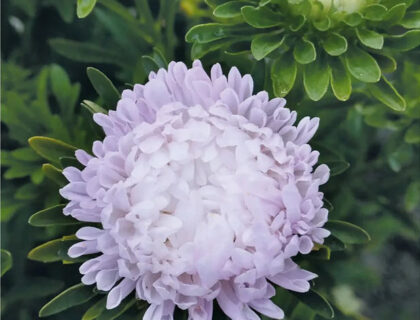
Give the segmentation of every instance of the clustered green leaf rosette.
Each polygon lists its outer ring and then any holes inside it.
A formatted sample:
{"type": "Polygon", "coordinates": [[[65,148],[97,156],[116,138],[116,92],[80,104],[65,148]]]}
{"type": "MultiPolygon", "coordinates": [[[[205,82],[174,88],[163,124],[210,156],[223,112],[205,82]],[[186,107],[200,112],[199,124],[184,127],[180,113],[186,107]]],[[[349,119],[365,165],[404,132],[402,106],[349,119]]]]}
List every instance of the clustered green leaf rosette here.
{"type": "Polygon", "coordinates": [[[214,9],[213,13],[218,22],[198,25],[190,29],[186,36],[186,40],[193,43],[192,55],[198,58],[212,51],[221,49],[231,53],[250,51],[256,60],[267,58],[270,69],[273,92],[276,96],[285,97],[301,78],[305,91],[310,100],[318,101],[324,96],[330,86],[336,98],[343,101],[348,100],[352,92],[360,87],[380,101],[393,109],[400,111],[404,110],[406,105],[404,100],[391,83],[386,75],[396,70],[395,54],[408,51],[420,45],[420,15],[417,4],[412,1],[392,0],[377,1],[361,0],[354,1],[336,0],[288,0],[242,1],[208,0],[207,3],[214,9]]]}

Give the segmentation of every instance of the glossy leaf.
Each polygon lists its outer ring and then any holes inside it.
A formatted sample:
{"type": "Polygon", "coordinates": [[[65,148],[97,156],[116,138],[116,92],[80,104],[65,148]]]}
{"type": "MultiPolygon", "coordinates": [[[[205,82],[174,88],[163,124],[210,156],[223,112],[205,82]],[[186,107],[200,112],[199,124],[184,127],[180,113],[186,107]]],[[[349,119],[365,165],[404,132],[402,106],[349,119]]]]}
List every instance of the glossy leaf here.
{"type": "Polygon", "coordinates": [[[70,237],[66,236],[59,239],[52,240],[41,245],[31,250],[28,254],[29,259],[46,263],[59,261],[66,260],[72,260],[67,254],[68,249],[74,244],[79,241],[74,237],[70,237]]]}
{"type": "Polygon", "coordinates": [[[98,94],[103,100],[106,105],[115,109],[117,103],[120,98],[120,94],[111,81],[104,73],[97,69],[92,67],[87,67],[87,73],[88,77],[95,90],[98,94]]]}
{"type": "Polygon", "coordinates": [[[363,28],[357,28],[356,31],[357,36],[363,45],[364,45],[371,48],[380,50],[383,46],[384,42],[384,37],[380,34],[374,31],[365,29],[363,28]]]}
{"type": "Polygon", "coordinates": [[[419,46],[420,44],[420,30],[411,30],[401,35],[393,36],[389,36],[386,40],[385,44],[386,46],[391,48],[402,52],[411,50],[419,46]]]}
{"type": "Polygon", "coordinates": [[[2,277],[7,271],[11,269],[13,262],[11,254],[9,251],[2,249],[0,249],[0,253],[1,265],[0,277],[2,277]]]}
{"type": "Polygon", "coordinates": [[[346,244],[362,244],[367,242],[371,239],[369,234],[364,230],[360,227],[355,225],[348,222],[336,220],[330,220],[326,223],[325,228],[331,232],[333,236],[337,237],[341,241],[346,244]]]}
{"type": "Polygon", "coordinates": [[[28,223],[33,226],[40,227],[44,227],[58,225],[71,225],[78,224],[81,223],[70,216],[63,215],[63,209],[65,206],[64,204],[60,204],[37,212],[29,218],[28,223]]]}
{"type": "Polygon", "coordinates": [[[346,52],[348,47],[348,44],[346,38],[337,33],[332,33],[328,35],[328,36],[322,43],[322,45],[324,49],[329,55],[334,56],[338,56],[346,52]]]}
{"type": "Polygon", "coordinates": [[[331,87],[333,92],[337,99],[344,101],[348,100],[350,96],[352,91],[352,87],[351,78],[341,61],[338,59],[332,59],[329,61],[330,69],[330,77],[331,87]]]}
{"type": "Polygon", "coordinates": [[[328,88],[330,75],[328,65],[324,62],[319,60],[312,63],[308,64],[304,66],[303,81],[305,90],[311,100],[315,101],[319,101],[326,93],[328,88]]]}
{"type": "Polygon", "coordinates": [[[244,6],[241,10],[244,19],[247,23],[255,28],[267,28],[276,26],[281,25],[283,21],[281,16],[273,11],[267,7],[260,7],[244,6]]]}
{"type": "Polygon", "coordinates": [[[59,140],[47,137],[37,136],[29,138],[28,142],[31,148],[37,153],[44,158],[55,163],[59,163],[59,158],[65,156],[74,156],[75,152],[77,148],[70,145],[59,140]]]}
{"type": "Polygon", "coordinates": [[[263,35],[259,35],[254,38],[251,43],[251,51],[256,60],[261,60],[276,49],[280,47],[283,43],[285,38],[282,34],[264,34],[263,35]]]}
{"type": "Polygon", "coordinates": [[[83,304],[93,298],[96,294],[91,287],[87,286],[83,284],[78,284],[67,289],[58,295],[43,306],[39,312],[39,316],[42,317],[53,315],[66,310],[72,307],[83,304]]]}
{"type": "Polygon", "coordinates": [[[241,16],[241,8],[246,4],[242,1],[229,1],[227,2],[219,5],[214,9],[213,14],[215,16],[219,18],[236,18],[241,16]]]}
{"type": "Polygon", "coordinates": [[[95,6],[96,2],[96,0],[77,0],[77,14],[78,18],[84,18],[89,15],[95,6]]]}
{"type": "Polygon", "coordinates": [[[404,99],[397,91],[391,83],[387,80],[385,76],[383,76],[380,82],[373,84],[369,85],[369,92],[377,99],[392,109],[398,111],[404,111],[406,107],[406,103],[404,99]]]}
{"type": "Polygon", "coordinates": [[[275,60],[272,66],[271,71],[271,77],[273,85],[273,90],[275,95],[279,97],[284,97],[292,89],[295,82],[296,77],[297,73],[297,65],[293,57],[289,54],[285,54],[275,60]]]}
{"type": "Polygon", "coordinates": [[[316,57],[316,50],[314,44],[310,41],[305,39],[301,39],[299,40],[298,40],[295,46],[293,53],[294,56],[296,61],[301,64],[307,64],[312,62],[315,61],[316,57]]]}
{"type": "Polygon", "coordinates": [[[304,304],[310,308],[315,312],[320,315],[326,318],[334,318],[334,311],[331,305],[326,298],[311,288],[308,292],[302,293],[292,292],[293,295],[304,304]]]}
{"type": "Polygon", "coordinates": [[[353,47],[348,50],[345,57],[346,64],[348,69],[353,76],[357,79],[363,82],[371,83],[378,82],[381,76],[381,71],[378,64],[374,58],[370,54],[363,50],[357,47],[353,47]]]}

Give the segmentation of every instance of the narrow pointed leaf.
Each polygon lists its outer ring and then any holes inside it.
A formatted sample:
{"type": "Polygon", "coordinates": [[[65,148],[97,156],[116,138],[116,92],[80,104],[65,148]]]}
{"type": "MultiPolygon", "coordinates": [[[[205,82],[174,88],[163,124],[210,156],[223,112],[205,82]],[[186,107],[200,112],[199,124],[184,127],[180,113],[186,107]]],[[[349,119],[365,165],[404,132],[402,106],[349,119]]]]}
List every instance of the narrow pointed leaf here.
{"type": "Polygon", "coordinates": [[[254,38],[251,43],[251,51],[256,60],[260,60],[281,46],[284,42],[285,36],[278,34],[262,34],[264,35],[259,35],[254,38]]]}
{"type": "Polygon", "coordinates": [[[331,232],[333,236],[334,236],[346,244],[362,244],[367,242],[371,239],[369,234],[365,230],[360,227],[355,225],[348,222],[337,220],[329,220],[325,226],[325,228],[331,232]]]}
{"type": "Polygon", "coordinates": [[[97,104],[91,101],[87,100],[83,100],[82,104],[81,102],[81,106],[82,106],[87,109],[87,110],[93,114],[96,113],[106,113],[107,111],[103,108],[97,104]]]}
{"type": "Polygon", "coordinates": [[[105,104],[110,107],[115,107],[117,103],[120,98],[120,94],[111,81],[104,73],[97,69],[92,67],[87,67],[87,73],[88,77],[98,95],[102,98],[105,104]]]}
{"type": "Polygon", "coordinates": [[[273,64],[271,70],[271,77],[273,84],[273,90],[275,95],[279,97],[284,97],[293,87],[296,78],[297,72],[297,65],[293,57],[289,54],[284,54],[284,55],[276,59],[273,64]]]}
{"type": "Polygon", "coordinates": [[[28,222],[33,226],[40,227],[44,227],[56,225],[70,225],[79,224],[80,222],[69,216],[64,215],[63,212],[64,204],[60,204],[37,212],[30,217],[28,222]]]}
{"type": "Polygon", "coordinates": [[[304,69],[303,80],[305,90],[311,100],[315,101],[319,101],[326,93],[328,88],[330,75],[329,74],[329,66],[320,60],[314,62],[310,64],[305,65],[304,69]]]}
{"type": "Polygon", "coordinates": [[[326,298],[311,288],[308,292],[303,293],[291,292],[297,298],[304,304],[310,308],[316,313],[326,318],[334,318],[334,311],[331,305],[326,298]]]}
{"type": "Polygon", "coordinates": [[[11,254],[9,251],[2,249],[0,249],[1,269],[0,273],[0,277],[2,277],[7,271],[11,269],[13,263],[11,254]]]}
{"type": "Polygon", "coordinates": [[[31,250],[28,254],[29,259],[46,263],[59,261],[66,260],[72,260],[67,254],[67,252],[70,247],[71,246],[79,241],[77,238],[67,237],[63,237],[63,238],[52,240],[41,245],[31,250]]]}
{"type": "Polygon", "coordinates": [[[62,173],[62,170],[59,169],[51,164],[47,163],[49,164],[43,164],[42,166],[42,170],[46,177],[58,184],[60,187],[65,186],[68,182],[67,180],[62,173]]]}
{"type": "Polygon", "coordinates": [[[381,71],[378,64],[374,58],[370,54],[363,50],[357,47],[353,47],[348,50],[345,58],[347,67],[351,74],[357,79],[363,82],[370,83],[379,82],[381,75],[381,71]]]}
{"type": "Polygon", "coordinates": [[[364,45],[371,48],[380,50],[383,46],[384,42],[384,37],[380,34],[374,31],[365,29],[363,28],[357,28],[356,31],[357,36],[363,45],[364,45]]]}
{"type": "Polygon", "coordinates": [[[96,2],[96,0],[77,0],[77,14],[78,18],[84,18],[88,16],[91,12],[95,6],[96,2]]]}
{"type": "Polygon", "coordinates": [[[83,315],[81,320],[92,320],[97,319],[105,310],[106,312],[106,302],[107,298],[105,297],[99,300],[88,309],[83,315]]]}
{"type": "Polygon", "coordinates": [[[347,50],[348,44],[346,38],[337,33],[331,33],[323,42],[322,44],[324,49],[329,55],[334,56],[338,56],[346,52],[347,50]]]}
{"type": "Polygon", "coordinates": [[[383,76],[380,82],[373,84],[369,85],[369,92],[377,99],[386,105],[394,110],[399,111],[404,111],[406,107],[406,103],[404,99],[397,91],[391,83],[387,80],[385,76],[383,76]]]}
{"type": "Polygon", "coordinates": [[[339,100],[344,101],[348,100],[351,94],[352,90],[351,78],[341,61],[338,59],[332,59],[329,61],[330,69],[330,75],[331,87],[334,94],[339,100]]]}
{"type": "Polygon", "coordinates": [[[73,157],[77,148],[61,141],[53,138],[38,136],[29,138],[28,142],[31,148],[41,156],[46,159],[55,163],[59,163],[59,158],[65,156],[69,156],[73,157]]]}
{"type": "Polygon", "coordinates": [[[127,302],[123,302],[117,307],[111,310],[107,310],[100,315],[97,319],[98,320],[112,320],[116,319],[126,312],[127,311],[135,304],[136,300],[137,299],[132,299],[127,302]]]}
{"type": "Polygon", "coordinates": [[[80,305],[88,301],[93,298],[96,294],[91,287],[89,287],[83,284],[78,284],[67,289],[58,295],[42,307],[39,313],[39,317],[44,317],[56,314],[63,311],[75,306],[80,305]]]}

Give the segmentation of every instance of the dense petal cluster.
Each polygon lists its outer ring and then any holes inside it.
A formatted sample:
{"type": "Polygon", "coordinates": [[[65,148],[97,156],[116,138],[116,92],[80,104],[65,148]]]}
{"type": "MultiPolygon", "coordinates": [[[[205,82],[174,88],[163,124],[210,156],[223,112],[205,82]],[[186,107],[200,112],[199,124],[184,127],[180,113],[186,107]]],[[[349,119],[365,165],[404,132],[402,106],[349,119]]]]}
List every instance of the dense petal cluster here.
{"type": "Polygon", "coordinates": [[[276,293],[272,283],[302,293],[309,289],[309,281],[317,275],[299,268],[291,259],[299,253],[308,254],[316,243],[321,243],[330,233],[322,228],[329,212],[324,208],[319,186],[328,180],[329,170],[325,164],[314,169],[319,153],[306,144],[318,128],[318,119],[303,118],[295,127],[296,113],[284,107],[286,100],[278,98],[270,100],[266,91],[253,95],[253,81],[249,75],[241,76],[235,67],[225,77],[219,64],[212,67],[210,76],[206,74],[199,61],[195,61],[191,70],[181,63],[170,62],[168,69],[151,74],[147,83],[124,91],[115,111],[104,114],[95,114],[94,119],[105,130],[106,138],[93,144],[93,157],[80,150],[75,153],[85,169],[65,168],[64,173],[70,183],[61,190],[61,195],[70,201],[63,213],[81,221],[99,223],[102,228],[82,227],[76,234],[82,241],[70,247],[69,256],[74,257],[91,254],[98,254],[80,266],[83,284],[96,284],[99,290],[108,291],[107,308],[114,308],[128,295],[134,291],[138,299],[146,300],[150,305],[144,317],[148,320],[173,319],[174,307],[189,311],[190,320],[212,320],[213,300],[217,301],[222,310],[233,320],[260,319],[255,311],[277,320],[283,317],[283,311],[269,299],[276,293]]]}

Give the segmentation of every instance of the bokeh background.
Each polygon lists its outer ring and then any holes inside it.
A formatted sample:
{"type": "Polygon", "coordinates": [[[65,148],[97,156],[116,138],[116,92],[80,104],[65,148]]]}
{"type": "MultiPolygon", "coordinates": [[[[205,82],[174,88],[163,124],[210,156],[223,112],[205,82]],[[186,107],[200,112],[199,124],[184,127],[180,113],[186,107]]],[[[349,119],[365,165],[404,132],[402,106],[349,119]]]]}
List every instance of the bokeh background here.
{"type": "MultiPolygon", "coordinates": [[[[189,28],[199,23],[211,21],[211,10],[201,1],[149,1],[151,17],[159,26],[157,34],[127,23],[124,17],[137,15],[143,9],[131,0],[118,1],[116,6],[99,4],[86,19],[77,19],[75,0],[3,0],[1,4],[1,94],[2,169],[1,248],[10,251],[14,266],[2,277],[1,314],[4,320],[19,320],[36,319],[39,308],[61,290],[80,281],[77,265],[58,262],[46,264],[26,259],[28,252],[35,246],[69,231],[64,228],[34,228],[27,223],[29,216],[45,207],[60,203],[56,185],[44,177],[41,166],[44,161],[28,147],[27,138],[37,135],[45,135],[88,149],[95,139],[100,139],[101,133],[91,119],[91,114],[79,104],[84,98],[97,102],[97,95],[86,75],[86,68],[91,65],[101,70],[121,89],[131,83],[144,82],[148,71],[147,60],[142,56],[153,56],[153,47],[159,47],[167,59],[191,63],[190,45],[185,43],[184,37],[189,28]]],[[[393,83],[407,101],[407,112],[395,112],[357,90],[347,102],[339,102],[329,94],[319,102],[309,101],[298,86],[287,96],[288,106],[297,110],[301,117],[307,115],[320,117],[322,123],[314,141],[338,154],[346,171],[332,178],[323,190],[334,208],[329,216],[354,223],[368,231],[372,239],[368,244],[351,246],[345,251],[333,252],[330,260],[314,267],[327,291],[328,296],[338,310],[337,319],[413,320],[420,319],[420,135],[407,139],[407,128],[420,118],[420,49],[398,56],[398,70],[391,75],[393,83]]],[[[206,66],[220,60],[225,70],[236,64],[243,73],[252,73],[257,80],[261,65],[246,53],[237,55],[216,51],[201,59],[206,66]]],[[[86,307],[82,306],[49,319],[79,319],[86,307]]],[[[255,84],[257,89],[264,89],[263,78],[255,84]]]]}

